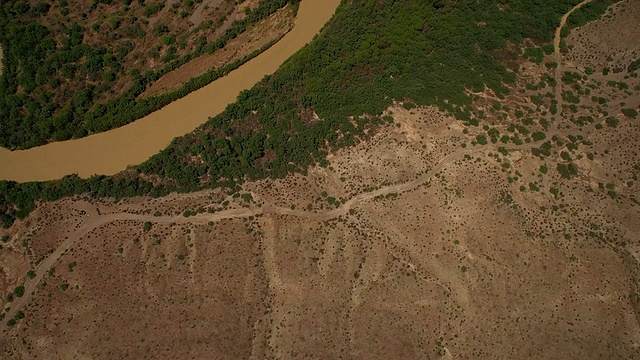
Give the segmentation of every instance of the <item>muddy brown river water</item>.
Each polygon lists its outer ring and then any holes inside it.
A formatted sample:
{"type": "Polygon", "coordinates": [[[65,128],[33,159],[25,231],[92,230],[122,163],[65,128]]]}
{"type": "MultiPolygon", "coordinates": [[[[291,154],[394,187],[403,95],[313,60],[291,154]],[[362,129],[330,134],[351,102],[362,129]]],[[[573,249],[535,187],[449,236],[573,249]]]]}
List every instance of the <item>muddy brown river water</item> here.
{"type": "Polygon", "coordinates": [[[234,102],[241,91],[252,87],[265,76],[276,71],[282,63],[311,40],[331,17],[341,0],[302,0],[299,9],[294,28],[275,45],[231,73],[151,114],[123,127],[79,139],[53,143],[26,150],[10,151],[0,147],[0,180],[11,180],[20,182],[54,180],[73,173],[86,178],[95,174],[112,175],[125,169],[129,166],[139,164],[169,145],[173,138],[189,133],[205,122],[210,117],[221,113],[227,105],[234,102]]]}

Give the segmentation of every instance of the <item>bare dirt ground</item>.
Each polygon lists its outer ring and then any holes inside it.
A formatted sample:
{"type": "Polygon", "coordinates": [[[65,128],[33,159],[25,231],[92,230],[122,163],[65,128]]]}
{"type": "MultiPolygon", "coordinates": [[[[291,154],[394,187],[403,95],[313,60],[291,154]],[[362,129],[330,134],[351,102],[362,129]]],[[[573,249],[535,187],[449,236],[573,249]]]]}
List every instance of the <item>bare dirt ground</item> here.
{"type": "Polygon", "coordinates": [[[605,68],[609,68],[612,74],[619,74],[624,75],[623,71],[614,71],[623,65],[640,57],[640,28],[636,25],[640,15],[640,7],[637,2],[629,1],[623,1],[610,7],[605,15],[601,20],[590,23],[581,28],[571,32],[566,41],[575,47],[563,57],[563,62],[582,68],[591,67],[599,73],[605,68]]]}
{"type": "Polygon", "coordinates": [[[240,59],[256,51],[281,38],[294,27],[295,15],[291,6],[281,9],[268,18],[262,21],[232,40],[223,48],[218,50],[212,54],[201,56],[191,61],[175,70],[168,73],[152,84],[140,97],[148,97],[161,94],[178,88],[190,79],[203,74],[212,69],[217,69],[240,59]]]}
{"type": "MultiPolygon", "coordinates": [[[[569,60],[582,46],[568,38],[572,50],[562,58],[561,94],[571,91],[578,101],[565,101],[559,122],[550,110],[555,96],[552,84],[532,90],[530,83],[556,71],[525,63],[516,88],[497,111],[491,94],[474,94],[474,105],[487,114],[480,127],[467,126],[434,108],[405,109],[399,102],[386,111],[394,122],[354,147],[337,151],[329,157],[330,166],[310,168],[307,174],[247,183],[236,193],[214,190],[163,197],[125,199],[118,202],[76,198],[41,204],[27,219],[0,233],[9,237],[0,252],[4,276],[0,284],[6,295],[22,284],[25,294],[3,303],[3,322],[18,319],[3,328],[0,346],[6,359],[82,358],[87,359],[137,358],[296,359],[449,359],[453,358],[640,359],[640,118],[622,114],[622,109],[638,109],[638,73],[585,73],[590,64],[569,60]],[[479,140],[494,128],[509,141],[479,140]],[[575,165],[577,172],[566,178],[559,165],[575,165]],[[580,80],[566,80],[567,72],[580,73],[580,80]],[[545,139],[533,139],[532,131],[544,132],[545,139]]],[[[584,28],[571,31],[577,39],[589,37],[584,28]]],[[[628,12],[614,12],[621,23],[628,12]]],[[[615,6],[632,6],[629,0],[615,6]]]]}

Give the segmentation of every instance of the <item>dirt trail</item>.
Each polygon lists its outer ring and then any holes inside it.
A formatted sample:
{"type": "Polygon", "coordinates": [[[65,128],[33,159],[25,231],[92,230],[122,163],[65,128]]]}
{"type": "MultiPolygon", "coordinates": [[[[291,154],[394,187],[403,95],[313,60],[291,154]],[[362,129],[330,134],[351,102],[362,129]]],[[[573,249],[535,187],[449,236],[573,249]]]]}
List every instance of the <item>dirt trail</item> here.
{"type": "Polygon", "coordinates": [[[149,18],[149,25],[153,26],[156,22],[165,16],[168,11],[170,11],[170,9],[175,2],[176,4],[178,0],[168,0],[160,11],[155,15],[149,18]]]}
{"type": "Polygon", "coordinates": [[[585,0],[580,3],[567,12],[561,19],[560,24],[556,30],[554,40],[554,51],[555,61],[557,65],[555,69],[555,77],[557,84],[555,88],[555,98],[557,102],[558,110],[555,115],[556,123],[558,123],[561,117],[562,109],[562,84],[561,80],[562,68],[562,58],[560,48],[561,36],[562,30],[565,25],[567,20],[572,13],[577,10],[584,5],[589,3],[594,0],[585,0]]]}
{"type": "Polygon", "coordinates": [[[54,180],[73,173],[86,178],[95,174],[112,175],[125,169],[130,165],[139,164],[168,146],[173,138],[189,133],[202,124],[210,117],[220,114],[228,104],[235,102],[240,91],[251,88],[266,75],[275,72],[287,59],[311,40],[331,17],[341,0],[302,0],[299,9],[293,29],[279,41],[267,50],[229,74],[147,116],[125,126],[109,131],[74,140],[53,143],[23,151],[10,151],[0,147],[0,180],[11,180],[20,182],[54,180]]]}
{"type": "MultiPolygon", "coordinates": [[[[142,215],[127,213],[117,213],[101,215],[94,213],[89,214],[85,223],[65,240],[56,250],[39,264],[36,270],[36,276],[25,283],[25,295],[12,303],[10,313],[6,316],[11,317],[29,302],[38,285],[48,273],[48,271],[58,263],[63,255],[78,241],[94,229],[110,222],[128,220],[167,224],[206,224],[227,219],[241,218],[259,215],[288,215],[307,218],[320,221],[324,221],[332,219],[348,214],[351,209],[368,200],[389,194],[410,191],[426,183],[449,164],[460,159],[467,154],[477,153],[494,148],[494,146],[486,145],[468,149],[460,149],[446,156],[428,172],[411,181],[382,187],[376,190],[359,194],[346,201],[341,207],[322,213],[314,213],[306,211],[274,206],[266,204],[261,207],[236,208],[215,213],[204,213],[189,217],[185,217],[181,215],[171,216],[164,216],[142,215]]],[[[527,150],[541,145],[542,141],[519,146],[506,146],[506,150],[527,150]]],[[[268,236],[275,236],[277,229],[267,229],[268,236]]],[[[275,225],[270,217],[266,224],[268,228],[275,225]]],[[[278,285],[277,278],[274,278],[274,285],[278,285]]],[[[271,237],[268,241],[274,241],[271,237]]]]}
{"type": "Polygon", "coordinates": [[[199,26],[202,22],[203,18],[203,14],[205,7],[214,8],[218,7],[222,2],[222,0],[212,0],[210,1],[204,1],[198,5],[197,5],[189,19],[195,27],[199,26]]]}
{"type": "MultiPolygon", "coordinates": [[[[413,190],[426,183],[449,164],[460,159],[465,155],[477,154],[489,150],[496,150],[496,146],[492,144],[476,146],[472,148],[459,149],[442,158],[432,169],[413,180],[404,183],[385,186],[375,190],[359,194],[351,198],[338,208],[322,213],[317,213],[265,204],[260,207],[254,206],[226,210],[214,213],[204,213],[189,217],[181,215],[171,216],[164,216],[142,215],[127,213],[117,213],[100,215],[90,210],[85,222],[72,234],[50,255],[39,264],[36,270],[36,277],[25,282],[25,295],[13,302],[10,316],[12,316],[26,304],[30,302],[32,294],[48,272],[73,245],[81,238],[96,228],[110,222],[127,220],[167,224],[198,224],[202,225],[227,219],[241,218],[260,215],[287,215],[306,218],[318,221],[326,221],[348,214],[351,209],[368,200],[394,193],[401,193],[413,190]]],[[[522,145],[502,145],[507,151],[527,151],[541,146],[547,139],[522,145]]],[[[265,226],[269,236],[276,236],[278,229],[272,228],[275,224],[270,216],[265,226]]],[[[591,124],[572,134],[586,136],[595,129],[595,125],[591,124]]],[[[566,130],[554,129],[547,131],[547,137],[551,138],[555,135],[565,136],[570,133],[566,130]]],[[[276,286],[278,281],[274,278],[276,286]]]]}

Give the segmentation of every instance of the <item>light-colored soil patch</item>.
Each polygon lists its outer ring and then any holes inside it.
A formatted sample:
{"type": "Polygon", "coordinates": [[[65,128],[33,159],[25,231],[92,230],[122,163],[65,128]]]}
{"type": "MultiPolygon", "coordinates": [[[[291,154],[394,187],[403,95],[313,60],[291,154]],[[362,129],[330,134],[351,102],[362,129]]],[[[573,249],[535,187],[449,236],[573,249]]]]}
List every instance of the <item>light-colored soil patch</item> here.
{"type": "Polygon", "coordinates": [[[601,73],[604,67],[609,67],[611,71],[624,65],[640,57],[640,28],[637,24],[640,18],[640,2],[632,0],[625,0],[611,6],[603,17],[580,28],[573,30],[566,40],[569,45],[575,47],[562,60],[572,65],[582,69],[589,67],[601,73]]]}
{"type": "Polygon", "coordinates": [[[270,43],[278,40],[293,28],[295,18],[291,5],[281,9],[266,19],[257,24],[249,30],[228,42],[224,48],[218,50],[212,54],[199,57],[171,72],[163,76],[144,92],[140,97],[148,97],[164,93],[178,88],[191,78],[201,75],[212,69],[216,69],[231,63],[244,57],[262,48],[270,43]]]}
{"type": "Polygon", "coordinates": [[[222,4],[222,0],[206,0],[197,5],[189,19],[193,24],[195,26],[199,26],[202,22],[203,18],[203,14],[206,8],[215,8],[222,4]]]}

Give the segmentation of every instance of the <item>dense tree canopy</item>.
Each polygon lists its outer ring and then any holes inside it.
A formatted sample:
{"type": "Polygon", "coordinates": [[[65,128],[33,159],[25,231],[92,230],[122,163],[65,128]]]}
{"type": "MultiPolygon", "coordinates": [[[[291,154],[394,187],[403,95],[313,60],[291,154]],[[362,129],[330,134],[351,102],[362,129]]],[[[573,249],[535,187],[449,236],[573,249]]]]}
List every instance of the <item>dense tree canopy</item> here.
{"type": "MultiPolygon", "coordinates": [[[[134,70],[124,74],[123,59],[135,46],[129,41],[116,41],[113,46],[90,46],[84,41],[90,30],[73,21],[69,24],[62,24],[64,31],[57,33],[39,23],[38,19],[48,14],[50,6],[44,2],[32,7],[25,1],[5,1],[0,8],[0,43],[3,49],[4,61],[3,75],[0,79],[0,146],[11,148],[27,148],[43,144],[51,140],[58,141],[85,136],[89,133],[105,131],[131,122],[208,83],[244,62],[254,54],[223,69],[213,70],[190,82],[180,89],[171,93],[144,99],[137,98],[148,85],[166,73],[202,54],[209,53],[225,46],[227,42],[245,31],[247,27],[263,19],[289,3],[297,4],[300,0],[262,0],[259,6],[242,19],[237,21],[215,42],[207,43],[205,38],[195,51],[184,56],[165,59],[166,66],[157,71],[134,70]],[[102,100],[118,77],[131,77],[130,85],[124,93],[109,101],[102,100]],[[77,85],[70,91],[59,91],[61,84],[72,82],[77,85]]],[[[131,27],[131,32],[140,31],[138,19],[131,27]]],[[[175,41],[175,37],[168,36],[170,44],[175,41]]],[[[112,31],[121,25],[114,22],[112,31]]],[[[145,35],[130,33],[133,38],[145,35]]]]}
{"type": "Polygon", "coordinates": [[[314,41],[291,58],[274,75],[267,77],[252,89],[241,93],[237,101],[197,131],[176,140],[166,149],[138,167],[135,171],[159,175],[168,185],[153,186],[130,174],[81,180],[76,177],[68,177],[61,181],[42,184],[3,183],[0,191],[4,225],[10,224],[16,216],[24,216],[32,208],[34,199],[52,199],[71,194],[87,192],[99,196],[128,196],[132,194],[164,194],[171,191],[188,191],[205,187],[232,186],[244,180],[283,176],[292,171],[304,171],[313,163],[324,164],[327,151],[356,143],[365,136],[365,131],[390,120],[380,118],[381,112],[394,100],[410,100],[419,104],[434,104],[453,113],[462,121],[475,121],[469,107],[471,99],[464,90],[481,91],[488,87],[500,97],[509,92],[509,84],[514,82],[517,69],[513,60],[522,57],[525,38],[541,45],[550,41],[561,16],[580,0],[564,0],[542,3],[536,0],[369,0],[343,2],[334,18],[314,41]]]}

